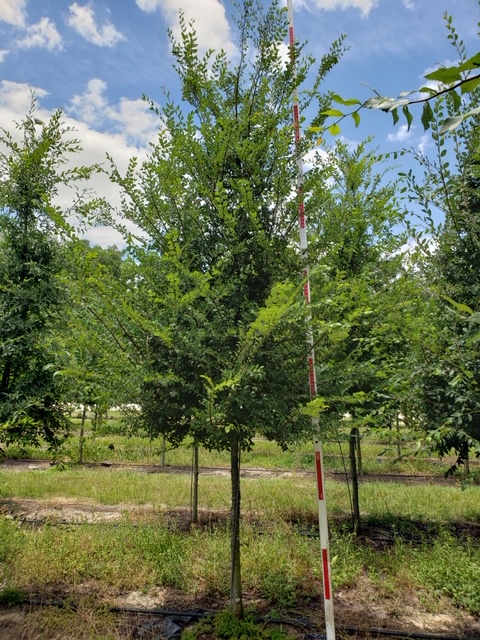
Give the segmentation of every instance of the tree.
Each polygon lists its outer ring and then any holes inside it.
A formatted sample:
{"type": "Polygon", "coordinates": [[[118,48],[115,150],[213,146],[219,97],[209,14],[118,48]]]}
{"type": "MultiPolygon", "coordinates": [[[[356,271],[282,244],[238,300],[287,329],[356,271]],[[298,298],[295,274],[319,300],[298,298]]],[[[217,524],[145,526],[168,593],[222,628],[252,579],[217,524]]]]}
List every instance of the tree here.
{"type": "Polygon", "coordinates": [[[54,380],[55,338],[52,331],[62,312],[65,296],[59,277],[62,252],[60,234],[70,232],[65,216],[53,202],[60,186],[74,183],[89,176],[89,170],[64,168],[69,156],[79,150],[79,142],[71,137],[71,129],[62,123],[60,111],[55,112],[45,124],[37,118],[33,99],[31,109],[22,122],[16,125],[22,140],[5,130],[1,130],[0,140],[5,149],[0,155],[0,308],[0,411],[1,439],[7,443],[15,441],[36,443],[41,436],[51,445],[57,444],[67,425],[62,406],[58,381],[54,380]]]}
{"type": "MultiPolygon", "coordinates": [[[[480,303],[480,291],[478,281],[479,250],[478,159],[479,137],[479,116],[475,114],[480,105],[480,85],[468,85],[468,100],[460,101],[454,92],[447,92],[436,99],[432,107],[430,124],[435,153],[427,155],[417,152],[413,154],[423,174],[422,179],[412,170],[402,176],[405,182],[404,191],[419,209],[423,230],[410,229],[424,258],[417,264],[422,268],[431,296],[429,326],[435,329],[425,336],[416,369],[419,379],[417,387],[429,440],[432,447],[442,455],[446,454],[453,448],[457,454],[457,462],[450,471],[468,460],[468,452],[473,447],[480,453],[480,427],[478,397],[480,374],[478,367],[478,334],[476,319],[480,303]],[[455,127],[446,130],[443,123],[451,118],[457,118],[455,127]],[[436,222],[439,212],[443,218],[441,223],[436,222]],[[467,113],[469,118],[458,117],[467,113]]],[[[447,26],[450,39],[460,60],[460,65],[469,61],[464,45],[449,19],[447,26]]]]}
{"type": "Polygon", "coordinates": [[[430,130],[435,149],[433,156],[412,152],[424,174],[421,181],[414,170],[401,175],[405,184],[401,190],[422,212],[418,215],[420,227],[412,223],[409,229],[418,246],[417,269],[422,269],[424,291],[431,290],[425,296],[424,331],[411,333],[418,360],[413,366],[412,391],[431,446],[442,456],[454,448],[458,457],[451,471],[468,460],[468,452],[473,446],[479,454],[480,423],[478,419],[478,366],[477,293],[478,235],[478,183],[480,160],[478,127],[480,114],[480,53],[469,55],[453,24],[452,16],[444,14],[449,39],[459,62],[449,67],[442,67],[424,76],[427,81],[438,83],[436,87],[422,87],[419,91],[400,94],[399,98],[385,98],[379,94],[363,103],[356,99],[346,100],[339,96],[331,97],[338,105],[354,107],[350,114],[336,108],[325,109],[323,116],[336,118],[328,128],[334,136],[340,132],[339,122],[349,114],[359,126],[361,108],[379,109],[391,113],[395,124],[399,121],[398,109],[402,110],[409,127],[413,119],[410,106],[423,103],[421,120],[425,130],[430,130]],[[444,225],[435,222],[440,212],[444,217],[444,225]]]}
{"type": "MultiPolygon", "coordinates": [[[[360,429],[382,427],[404,409],[405,397],[399,391],[402,385],[393,385],[402,378],[400,363],[409,348],[400,331],[400,319],[407,303],[404,290],[408,276],[403,254],[404,233],[397,231],[403,220],[403,213],[396,198],[395,185],[386,182],[386,169],[374,151],[367,151],[367,141],[352,148],[339,141],[325,154],[318,155],[316,165],[308,174],[306,180],[310,196],[306,207],[310,213],[309,226],[311,231],[310,250],[312,269],[313,312],[315,323],[317,374],[318,389],[328,408],[322,417],[322,423],[327,422],[338,436],[339,427],[349,425],[358,453],[360,429]],[[343,420],[346,413],[351,417],[348,423],[343,420]]],[[[358,502],[354,500],[355,530],[360,527],[358,502]]],[[[355,469],[352,464],[352,476],[355,481],[355,469]]]]}
{"type": "Polygon", "coordinates": [[[65,400],[71,406],[82,406],[82,418],[80,430],[79,463],[83,462],[86,417],[88,408],[93,412],[92,429],[94,434],[102,417],[108,408],[125,402],[125,388],[135,380],[124,351],[119,350],[106,326],[102,316],[107,314],[103,297],[99,296],[96,289],[99,282],[104,284],[110,280],[120,283],[122,278],[122,252],[115,247],[103,248],[90,246],[87,240],[72,239],[64,249],[62,280],[68,291],[68,307],[62,315],[62,322],[58,324],[56,334],[60,348],[56,363],[59,368],[55,372],[55,376],[61,376],[65,400]]]}
{"type": "Polygon", "coordinates": [[[308,205],[312,235],[310,250],[312,261],[315,267],[312,277],[315,305],[319,323],[316,332],[319,336],[319,386],[329,405],[339,418],[346,412],[355,413],[354,403],[359,404],[362,397],[363,409],[358,406],[358,414],[365,413],[367,396],[376,395],[378,383],[375,372],[379,367],[373,364],[370,340],[372,329],[379,323],[383,324],[385,315],[390,316],[388,308],[393,302],[389,295],[393,285],[402,273],[402,246],[406,236],[396,230],[403,220],[403,214],[396,200],[394,186],[385,182],[385,170],[379,170],[379,160],[375,153],[366,151],[366,142],[351,150],[344,143],[338,142],[308,175],[307,180],[311,193],[308,205]]]}
{"type": "MultiPolygon", "coordinates": [[[[274,3],[264,11],[261,2],[246,0],[238,8],[238,63],[231,63],[224,52],[199,54],[195,31],[180,16],[181,38],[171,44],[182,88],[183,106],[177,105],[168,99],[163,107],[150,106],[160,117],[159,139],[148,160],[139,167],[133,161],[124,177],[113,167],[111,178],[125,190],[122,215],[141,230],[131,242],[130,250],[140,269],[135,295],[142,320],[138,324],[146,354],[142,404],[144,418],[152,433],[163,433],[171,442],[178,443],[188,434],[206,447],[230,450],[232,490],[231,533],[232,561],[231,608],[236,615],[242,616],[239,529],[240,509],[239,452],[250,447],[257,432],[285,446],[304,437],[311,425],[302,408],[309,396],[304,360],[304,325],[295,315],[303,309],[301,302],[300,261],[294,246],[297,211],[294,193],[296,170],[290,100],[294,87],[301,85],[314,61],[309,58],[301,59],[295,75],[292,63],[283,61],[280,51],[287,32],[286,13],[274,3]]],[[[321,62],[311,91],[303,96],[307,103],[318,98],[322,110],[326,104],[317,87],[341,54],[343,44],[339,40],[321,62]]]]}

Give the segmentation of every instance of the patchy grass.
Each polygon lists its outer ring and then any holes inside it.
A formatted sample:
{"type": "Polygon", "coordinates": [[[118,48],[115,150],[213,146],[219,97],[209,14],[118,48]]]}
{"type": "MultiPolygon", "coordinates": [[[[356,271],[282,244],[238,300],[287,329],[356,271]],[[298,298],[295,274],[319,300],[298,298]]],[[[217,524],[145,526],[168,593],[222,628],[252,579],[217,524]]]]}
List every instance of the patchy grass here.
{"type": "MultiPolygon", "coordinates": [[[[1,549],[7,549],[2,558],[2,582],[10,589],[47,593],[53,589],[80,590],[86,583],[93,592],[107,593],[137,590],[146,592],[157,587],[173,588],[197,598],[211,595],[226,599],[229,589],[229,535],[226,528],[219,526],[207,531],[195,529],[188,533],[173,530],[164,524],[136,526],[126,520],[116,526],[106,525],[63,527],[45,526],[34,529],[20,529],[16,523],[2,518],[0,522],[1,549]]],[[[480,594],[478,590],[478,573],[480,566],[480,550],[477,545],[458,541],[442,531],[436,540],[416,545],[398,538],[386,547],[375,548],[333,528],[331,544],[333,585],[335,590],[354,589],[360,582],[375,602],[387,603],[416,593],[428,611],[441,612],[447,598],[451,606],[458,608],[480,615],[480,594]]],[[[303,535],[285,522],[270,523],[263,527],[242,523],[242,567],[244,590],[267,601],[278,610],[292,610],[301,601],[321,598],[321,563],[317,539],[303,535]]]]}
{"type": "MultiPolygon", "coordinates": [[[[362,438],[363,469],[366,474],[385,473],[422,474],[443,475],[456,459],[451,457],[442,460],[429,457],[426,452],[416,451],[415,434],[407,433],[402,443],[399,456],[396,441],[386,436],[379,441],[374,434],[362,438]]],[[[118,426],[109,432],[102,427],[96,433],[88,432],[85,439],[83,457],[84,462],[140,463],[160,466],[162,459],[162,439],[152,440],[146,437],[125,435],[122,431],[121,422],[113,420],[103,424],[118,426]]],[[[286,451],[274,443],[257,438],[251,452],[244,452],[242,459],[243,466],[260,468],[289,470],[314,468],[314,452],[311,442],[299,444],[286,451]]],[[[343,441],[324,443],[324,460],[327,470],[342,471],[348,466],[348,433],[343,433],[343,441]]],[[[165,455],[165,465],[189,467],[192,463],[192,443],[187,439],[182,445],[173,450],[167,443],[165,455]]],[[[51,460],[53,455],[45,446],[20,448],[16,445],[11,445],[2,452],[8,458],[36,458],[51,460]]],[[[225,452],[208,451],[200,448],[200,466],[209,467],[229,467],[229,454],[225,452]]],[[[79,436],[74,432],[55,455],[60,460],[77,462],[79,455],[79,436]]],[[[472,471],[480,469],[480,461],[471,460],[472,471]]]]}
{"type": "MultiPolygon", "coordinates": [[[[71,466],[61,470],[55,467],[43,471],[31,470],[20,472],[0,468],[0,498],[73,499],[108,505],[152,505],[159,508],[190,507],[191,479],[187,474],[156,473],[146,474],[127,470],[71,466]]],[[[480,487],[473,485],[463,490],[460,485],[411,484],[370,482],[360,484],[360,504],[364,516],[400,518],[429,521],[467,520],[480,523],[480,511],[478,505],[480,487]]],[[[291,477],[261,478],[245,478],[242,482],[242,502],[244,511],[268,519],[316,516],[317,508],[314,476],[305,474],[291,477]]],[[[199,506],[205,510],[226,510],[230,507],[229,477],[205,476],[200,477],[199,490],[199,506]]],[[[348,483],[327,479],[328,510],[333,515],[344,515],[350,512],[350,499],[348,483]]]]}
{"type": "MultiPolygon", "coordinates": [[[[68,594],[64,609],[21,610],[21,621],[12,618],[11,637],[36,638],[105,638],[114,640],[129,637],[127,627],[104,608],[120,595],[134,591],[147,595],[162,589],[196,602],[213,601],[223,607],[228,597],[230,561],[228,510],[231,502],[229,477],[201,475],[199,502],[203,525],[191,527],[187,524],[191,495],[191,477],[175,473],[139,473],[129,469],[93,468],[71,464],[78,449],[78,440],[72,438],[62,452],[64,464],[44,470],[14,471],[0,465],[0,498],[3,511],[14,510],[22,498],[60,505],[69,501],[92,509],[114,506],[119,517],[113,522],[56,526],[54,522],[25,527],[8,517],[0,516],[0,599],[0,605],[17,604],[17,594],[68,594]],[[69,597],[81,604],[69,606],[69,597]],[[74,628],[79,635],[68,635],[74,628]]],[[[390,627],[405,624],[407,608],[427,617],[450,616],[453,621],[467,615],[480,616],[479,486],[474,485],[406,484],[391,482],[360,482],[360,500],[363,529],[356,539],[350,532],[350,498],[347,482],[328,478],[327,483],[328,510],[330,515],[332,576],[339,624],[357,624],[359,619],[379,627],[378,620],[387,620],[390,627]]],[[[322,570],[317,529],[317,505],[314,473],[296,473],[289,476],[242,478],[242,570],[245,595],[268,610],[280,612],[321,607],[322,570]]],[[[161,442],[111,433],[101,437],[88,436],[85,449],[86,459],[160,464],[161,442]]],[[[396,460],[396,446],[367,440],[363,441],[364,471],[442,474],[445,468],[419,458],[396,460]]],[[[286,452],[263,440],[257,440],[253,451],[244,455],[243,466],[271,469],[313,469],[313,454],[310,443],[286,452]]],[[[188,445],[165,454],[168,465],[190,466],[192,450],[188,445]]],[[[342,458],[337,444],[325,444],[326,469],[340,469],[342,458]]],[[[228,467],[228,455],[201,451],[201,466],[228,467]]],[[[191,638],[214,637],[215,629],[200,626],[191,638]]]]}

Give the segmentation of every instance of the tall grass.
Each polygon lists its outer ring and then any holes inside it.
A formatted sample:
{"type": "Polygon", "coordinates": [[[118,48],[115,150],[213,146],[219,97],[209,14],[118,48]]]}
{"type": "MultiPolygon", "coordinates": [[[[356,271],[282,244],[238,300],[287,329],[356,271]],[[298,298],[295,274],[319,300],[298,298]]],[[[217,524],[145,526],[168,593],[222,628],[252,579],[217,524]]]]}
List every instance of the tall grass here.
{"type": "MultiPolygon", "coordinates": [[[[216,595],[227,598],[229,587],[229,533],[221,527],[207,533],[196,529],[188,534],[172,531],[162,526],[135,527],[126,521],[115,527],[103,525],[67,529],[49,526],[33,530],[20,530],[14,522],[0,518],[0,539],[9,553],[3,553],[1,571],[4,584],[40,592],[63,585],[78,588],[88,583],[93,590],[100,585],[104,591],[147,590],[159,587],[173,587],[193,596],[216,595]]],[[[352,589],[360,579],[370,597],[387,600],[405,589],[421,592],[430,609],[434,609],[440,595],[450,598],[454,604],[476,614],[480,613],[480,593],[478,589],[478,572],[480,565],[480,549],[474,545],[462,545],[445,534],[431,545],[416,547],[399,540],[391,547],[378,551],[359,544],[350,537],[334,532],[331,545],[333,582],[336,590],[352,589]]],[[[275,523],[266,532],[248,524],[242,525],[242,569],[245,593],[258,594],[280,608],[293,608],[299,598],[318,597],[321,592],[321,561],[317,540],[303,536],[284,523],[275,523]]]]}
{"type": "MultiPolygon", "coordinates": [[[[17,472],[0,469],[0,498],[14,497],[46,499],[65,498],[111,505],[151,505],[158,508],[190,507],[191,481],[189,475],[164,473],[154,474],[139,474],[131,471],[72,467],[61,471],[55,468],[42,471],[17,472]]],[[[360,502],[363,515],[374,518],[387,516],[424,520],[467,520],[480,523],[479,495],[480,487],[474,485],[462,490],[460,485],[450,486],[429,484],[407,485],[396,483],[365,482],[360,485],[360,502]]],[[[269,518],[285,518],[317,513],[315,480],[313,476],[265,478],[243,478],[242,483],[242,503],[243,511],[269,518]]],[[[230,482],[228,477],[201,476],[199,488],[199,507],[206,510],[224,510],[230,507],[230,482]]],[[[333,516],[350,513],[350,498],[347,483],[328,479],[327,484],[328,509],[333,516]]]]}

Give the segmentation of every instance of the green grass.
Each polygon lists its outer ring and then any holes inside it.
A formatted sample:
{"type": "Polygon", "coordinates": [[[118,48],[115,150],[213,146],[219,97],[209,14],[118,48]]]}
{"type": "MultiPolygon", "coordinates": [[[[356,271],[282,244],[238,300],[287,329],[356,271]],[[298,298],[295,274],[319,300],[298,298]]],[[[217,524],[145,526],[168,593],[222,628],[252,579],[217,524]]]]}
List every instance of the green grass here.
{"type": "MultiPolygon", "coordinates": [[[[170,508],[190,505],[191,481],[189,475],[164,473],[148,474],[122,470],[94,469],[73,466],[60,471],[56,467],[41,471],[18,472],[0,468],[0,497],[51,499],[61,497],[112,505],[127,504],[142,505],[149,504],[157,507],[170,508]]],[[[396,483],[365,482],[360,485],[360,503],[363,514],[371,517],[388,516],[431,521],[466,520],[480,523],[480,509],[479,505],[480,487],[474,485],[462,490],[460,485],[450,486],[429,484],[407,485],[396,483]]],[[[311,476],[281,477],[266,480],[246,478],[242,482],[242,503],[244,511],[269,518],[283,518],[298,514],[314,515],[317,509],[315,485],[315,477],[311,476]]],[[[224,510],[230,507],[230,482],[228,477],[201,476],[199,486],[199,503],[201,508],[208,510],[224,510]]],[[[348,487],[345,482],[326,480],[328,509],[332,515],[348,514],[350,510],[348,487]]]]}
{"type": "MultiPolygon", "coordinates": [[[[105,525],[65,528],[46,526],[39,529],[21,529],[12,521],[0,517],[0,538],[9,550],[2,557],[2,580],[7,587],[45,592],[53,586],[66,585],[77,588],[86,583],[104,590],[147,590],[156,587],[172,587],[197,597],[209,594],[227,598],[229,587],[229,535],[225,529],[219,528],[207,533],[197,529],[188,534],[175,532],[160,525],[136,527],[127,522],[115,527],[105,525]]],[[[407,588],[420,593],[431,610],[440,596],[450,598],[455,605],[476,614],[480,614],[480,593],[478,589],[478,572],[480,568],[480,550],[477,545],[461,543],[442,533],[433,543],[416,546],[397,539],[392,547],[379,551],[360,544],[351,537],[334,530],[331,543],[333,585],[335,589],[353,588],[362,578],[364,589],[377,599],[391,599],[407,588]]],[[[245,592],[259,594],[277,608],[288,609],[295,606],[299,598],[319,598],[321,591],[321,560],[316,539],[303,536],[284,523],[271,524],[266,532],[245,523],[242,527],[242,573],[245,592]]]]}
{"type": "MultiPolygon", "coordinates": [[[[24,527],[0,515],[0,580],[7,600],[17,593],[46,593],[60,589],[82,598],[84,588],[108,600],[108,594],[136,590],[146,593],[161,586],[196,598],[213,597],[224,603],[229,591],[230,543],[225,519],[214,517],[217,512],[226,513],[230,506],[230,478],[201,475],[199,490],[200,512],[212,515],[210,527],[179,530],[162,514],[166,511],[190,508],[191,480],[188,474],[134,472],[128,469],[90,468],[69,463],[78,454],[78,438],[72,437],[61,451],[65,464],[43,470],[14,471],[0,465],[0,499],[70,500],[103,505],[125,505],[123,517],[114,524],[24,527]]],[[[364,533],[385,541],[366,543],[349,532],[350,497],[345,481],[327,479],[326,490],[331,533],[330,551],[334,592],[351,595],[366,610],[379,604],[393,617],[408,602],[424,611],[437,613],[458,608],[480,616],[480,549],[465,534],[457,535],[462,523],[480,523],[480,485],[448,485],[362,482],[359,489],[364,533]]],[[[322,599],[322,568],[316,524],[318,516],[314,473],[266,478],[242,478],[242,572],[244,592],[254,599],[261,598],[278,611],[295,609],[299,602],[322,599]]],[[[160,464],[161,442],[112,432],[105,436],[87,436],[84,460],[160,464]]],[[[365,473],[384,472],[443,474],[448,465],[417,456],[398,460],[396,446],[366,438],[361,445],[365,473]]],[[[243,454],[242,466],[285,470],[314,468],[311,442],[285,452],[272,443],[258,439],[252,452],[243,454]]],[[[192,448],[186,445],[166,452],[167,465],[191,466],[192,448]]],[[[342,470],[343,464],[338,444],[326,443],[324,455],[326,469],[342,470]]],[[[229,467],[228,454],[201,450],[201,467],[229,467]]],[[[110,618],[98,615],[100,631],[84,637],[117,637],[110,618]]],[[[53,625],[63,626],[61,614],[50,616],[53,625]]],[[[39,451],[29,450],[21,454],[40,458],[39,451]]],[[[11,446],[6,455],[16,454],[11,446]]]]}
{"type": "MultiPolygon", "coordinates": [[[[443,475],[454,461],[453,457],[443,460],[432,458],[421,452],[415,453],[415,441],[405,442],[402,447],[402,458],[398,457],[397,449],[394,443],[374,441],[373,436],[362,439],[363,470],[366,474],[385,473],[422,474],[443,475]]],[[[160,465],[162,458],[162,447],[160,438],[153,441],[146,437],[130,436],[114,433],[97,435],[88,433],[84,443],[83,462],[94,462],[109,461],[115,463],[132,463],[160,465]]],[[[272,469],[314,469],[314,454],[312,442],[300,444],[285,452],[274,443],[261,439],[256,439],[252,451],[242,453],[242,466],[272,469]]],[[[348,464],[348,441],[341,443],[324,443],[324,462],[327,470],[344,471],[348,464]]],[[[192,466],[192,449],[191,442],[187,441],[174,450],[167,445],[165,459],[167,466],[192,466]]],[[[23,449],[13,445],[5,449],[5,455],[10,458],[32,458],[51,459],[53,454],[44,447],[27,447],[23,449]]],[[[207,451],[200,448],[200,466],[205,467],[229,467],[229,452],[207,451]]],[[[63,445],[57,455],[58,459],[78,462],[79,446],[78,435],[72,435],[63,445]]],[[[480,468],[477,460],[471,460],[472,471],[480,468]]]]}

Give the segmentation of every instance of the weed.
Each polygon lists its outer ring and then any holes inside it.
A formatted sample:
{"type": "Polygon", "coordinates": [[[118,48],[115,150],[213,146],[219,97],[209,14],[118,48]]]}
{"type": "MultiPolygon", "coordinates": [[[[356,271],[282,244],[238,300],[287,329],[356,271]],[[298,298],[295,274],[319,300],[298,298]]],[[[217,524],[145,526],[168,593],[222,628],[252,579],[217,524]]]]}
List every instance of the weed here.
{"type": "Polygon", "coordinates": [[[256,623],[253,614],[248,614],[242,619],[238,619],[229,610],[225,610],[218,613],[212,618],[208,618],[201,620],[193,627],[184,631],[182,635],[182,640],[200,640],[205,637],[221,640],[286,640],[287,636],[283,630],[277,627],[269,629],[264,625],[256,623]]]}
{"type": "Polygon", "coordinates": [[[430,585],[437,597],[447,596],[457,606],[473,613],[478,614],[480,610],[480,592],[479,587],[480,563],[480,550],[477,544],[470,542],[464,545],[459,545],[457,541],[447,533],[442,533],[432,546],[415,549],[412,554],[411,570],[419,585],[430,585]]]}
{"type": "Polygon", "coordinates": [[[11,587],[6,587],[0,591],[0,606],[9,607],[17,606],[21,604],[25,601],[26,596],[26,592],[22,589],[11,587]]]}

